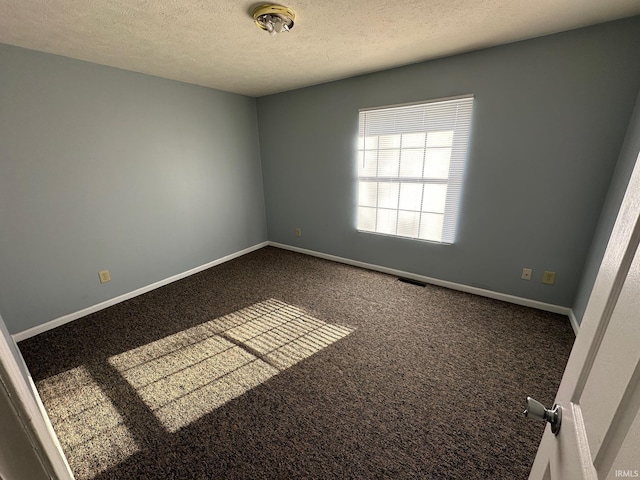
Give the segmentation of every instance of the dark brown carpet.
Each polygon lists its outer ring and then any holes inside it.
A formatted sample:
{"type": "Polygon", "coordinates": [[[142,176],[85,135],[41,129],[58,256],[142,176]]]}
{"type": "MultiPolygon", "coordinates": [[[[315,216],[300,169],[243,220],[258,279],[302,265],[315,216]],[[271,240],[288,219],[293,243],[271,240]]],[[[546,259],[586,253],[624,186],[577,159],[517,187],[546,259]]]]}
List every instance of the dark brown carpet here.
{"type": "MultiPolygon", "coordinates": [[[[400,282],[394,277],[268,247],[19,343],[77,478],[116,479],[275,479],[412,478],[435,479],[526,479],[545,425],[523,418],[524,400],[528,394],[551,406],[575,336],[566,317],[433,286],[422,287],[400,282]],[[262,307],[267,300],[305,314],[297,328],[337,329],[341,332],[288,364],[260,353],[260,344],[245,342],[234,328],[242,314],[262,307]],[[193,347],[193,334],[207,343],[206,352],[236,352],[233,360],[218,355],[215,366],[229,372],[241,364],[259,366],[259,379],[240,377],[244,390],[227,382],[221,391],[212,391],[201,356],[204,347],[193,347]],[[172,392],[186,385],[164,378],[163,368],[202,384],[200,398],[188,389],[182,397],[172,392]],[[182,409],[160,408],[153,402],[167,393],[182,409]],[[139,387],[152,381],[170,385],[150,392],[139,387]],[[200,371],[179,366],[187,357],[200,371]],[[123,370],[146,361],[138,370],[123,370]],[[212,411],[198,413],[205,403],[212,411]],[[198,414],[184,421],[186,411],[198,414]]],[[[300,345],[314,343],[294,332],[300,345]]]]}

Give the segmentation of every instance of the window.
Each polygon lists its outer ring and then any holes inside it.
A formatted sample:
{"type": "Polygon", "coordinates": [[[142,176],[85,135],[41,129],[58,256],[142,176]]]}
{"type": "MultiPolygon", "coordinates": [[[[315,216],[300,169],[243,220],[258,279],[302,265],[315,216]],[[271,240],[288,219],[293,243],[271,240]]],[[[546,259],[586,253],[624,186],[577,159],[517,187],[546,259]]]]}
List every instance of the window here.
{"type": "Polygon", "coordinates": [[[360,110],[359,115],[358,165],[358,201],[357,230],[450,244],[454,241],[470,128],[473,99],[472,95],[417,104],[360,110]]]}

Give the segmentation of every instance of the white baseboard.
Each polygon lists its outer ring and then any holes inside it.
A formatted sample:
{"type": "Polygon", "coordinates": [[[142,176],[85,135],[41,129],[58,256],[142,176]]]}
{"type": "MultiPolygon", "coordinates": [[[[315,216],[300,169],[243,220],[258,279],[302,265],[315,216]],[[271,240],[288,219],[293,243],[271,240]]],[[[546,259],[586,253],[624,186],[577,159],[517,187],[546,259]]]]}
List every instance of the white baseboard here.
{"type": "Polygon", "coordinates": [[[122,302],[197,273],[267,246],[269,242],[264,242],[210,262],[151,284],[100,303],[60,317],[12,335],[15,342],[21,341],[57,327],[122,302]]]}
{"type": "Polygon", "coordinates": [[[575,335],[577,336],[580,327],[577,319],[572,309],[571,309],[568,315],[572,327],[575,335]]]}
{"type": "Polygon", "coordinates": [[[575,334],[577,335],[579,325],[572,309],[556,305],[506,294],[433,278],[399,270],[349,259],[306,249],[270,241],[261,243],[173,276],[81,310],[60,317],[12,335],[15,342],[21,341],[75,320],[135,297],[220,264],[239,257],[269,245],[275,247],[358,267],[424,282],[431,284],[524,306],[530,307],[545,311],[567,315],[575,334]]]}
{"type": "MultiPolygon", "coordinates": [[[[503,301],[514,304],[530,307],[549,312],[562,314],[571,317],[572,311],[570,308],[538,301],[515,296],[483,289],[415,274],[373,264],[366,263],[332,255],[270,241],[267,243],[271,246],[317,257],[388,274],[420,281],[435,285],[503,301]]],[[[577,322],[572,322],[572,326],[576,332],[577,322]]]]}

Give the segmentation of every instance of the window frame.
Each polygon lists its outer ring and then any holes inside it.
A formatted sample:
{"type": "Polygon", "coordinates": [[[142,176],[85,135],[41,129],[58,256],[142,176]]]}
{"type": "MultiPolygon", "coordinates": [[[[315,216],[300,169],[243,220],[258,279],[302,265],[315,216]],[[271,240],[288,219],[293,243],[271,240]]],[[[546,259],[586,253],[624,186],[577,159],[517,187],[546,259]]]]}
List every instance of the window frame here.
{"type": "MultiPolygon", "coordinates": [[[[455,243],[458,220],[463,190],[463,183],[471,137],[472,119],[475,96],[470,94],[409,103],[360,109],[358,131],[356,228],[358,232],[450,245],[455,243]],[[444,205],[441,211],[425,211],[425,186],[446,185],[446,194],[440,200],[444,199],[444,205]],[[446,167],[446,177],[440,172],[440,176],[425,176],[425,169],[430,165],[429,154],[435,159],[434,152],[439,149],[451,149],[446,167]],[[417,209],[401,209],[401,188],[411,184],[422,185],[420,205],[417,209]],[[422,154],[421,174],[412,176],[402,175],[403,156],[414,149],[422,154]],[[380,152],[395,152],[399,159],[391,161],[397,171],[385,174],[380,171],[380,152]],[[396,206],[380,206],[380,187],[392,190],[397,189],[396,206]],[[375,205],[363,204],[363,184],[375,185],[375,205]],[[435,215],[441,216],[442,227],[436,224],[435,231],[438,235],[423,233],[423,221],[433,220],[435,215]],[[395,228],[389,231],[380,228],[378,223],[381,215],[395,215],[395,228]],[[402,146],[403,139],[414,134],[424,138],[422,146],[402,146]],[[451,131],[451,141],[449,145],[441,144],[429,145],[430,138],[441,136],[451,131]],[[375,172],[367,174],[367,155],[375,152],[375,172]],[[375,228],[366,228],[365,213],[375,213],[375,228]],[[394,137],[399,137],[399,144],[388,147],[380,146],[380,140],[396,142],[394,137]],[[413,234],[398,233],[401,228],[408,226],[413,234]],[[403,223],[400,218],[413,216],[419,219],[403,223]],[[366,145],[375,138],[375,147],[371,148],[366,145]],[[415,115],[422,115],[421,123],[415,121],[415,115]]],[[[394,195],[384,195],[383,199],[392,199],[394,195]]],[[[385,225],[393,225],[393,220],[385,225]]],[[[424,227],[427,233],[430,228],[424,227]]]]}

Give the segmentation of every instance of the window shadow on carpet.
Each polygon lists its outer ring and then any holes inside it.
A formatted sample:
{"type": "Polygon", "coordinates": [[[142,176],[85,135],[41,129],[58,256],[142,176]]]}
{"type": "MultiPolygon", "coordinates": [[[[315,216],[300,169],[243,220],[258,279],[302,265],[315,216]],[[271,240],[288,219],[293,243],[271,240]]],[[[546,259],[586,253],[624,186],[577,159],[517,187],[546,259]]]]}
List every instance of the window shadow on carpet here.
{"type": "Polygon", "coordinates": [[[106,365],[80,366],[37,382],[37,386],[43,397],[47,398],[47,410],[71,466],[78,479],[90,479],[122,462],[140,450],[138,441],[152,432],[174,433],[276,375],[350,334],[354,328],[330,324],[309,316],[304,310],[275,299],[269,299],[128,351],[109,357],[106,365]],[[127,426],[127,417],[140,414],[148,419],[144,423],[151,432],[131,432],[127,426]],[[106,389],[100,385],[122,384],[120,389],[106,389]]]}

